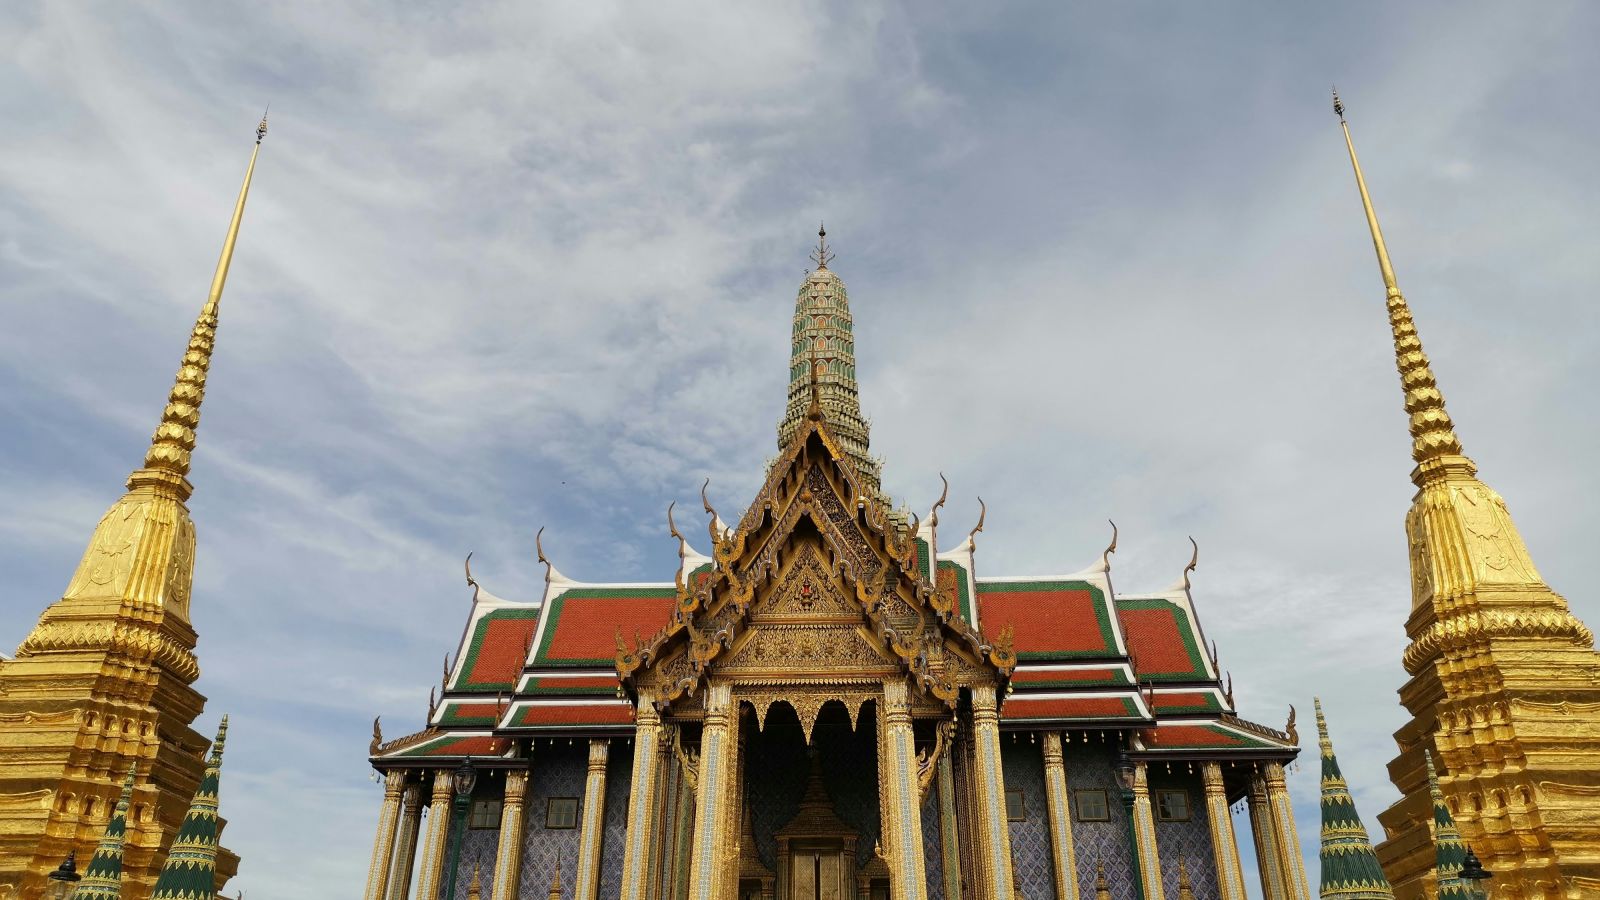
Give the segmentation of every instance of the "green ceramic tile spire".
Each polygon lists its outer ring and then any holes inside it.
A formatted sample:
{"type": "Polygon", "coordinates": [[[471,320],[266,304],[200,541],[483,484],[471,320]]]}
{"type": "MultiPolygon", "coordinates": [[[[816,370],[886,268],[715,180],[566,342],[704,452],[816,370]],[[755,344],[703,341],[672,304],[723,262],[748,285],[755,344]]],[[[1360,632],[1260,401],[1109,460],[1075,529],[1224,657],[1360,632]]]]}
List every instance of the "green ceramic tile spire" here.
{"type": "Polygon", "coordinates": [[[126,831],[126,819],[130,804],[137,767],[136,763],[129,769],[120,798],[99,845],[73,895],[74,900],[120,900],[123,848],[126,831]]]}
{"type": "Polygon", "coordinates": [[[190,808],[175,837],[149,900],[212,900],[215,896],[215,866],[218,844],[218,792],[222,759],[228,719],[224,716],[214,741],[201,783],[192,801],[190,808]]]}
{"type": "Polygon", "coordinates": [[[880,463],[870,455],[869,426],[860,409],[854,350],[853,321],[844,284],[826,265],[832,256],[825,242],[825,229],[819,229],[819,245],[811,258],[818,264],[801,285],[795,304],[786,412],[778,428],[778,448],[785,448],[805,418],[811,402],[813,387],[830,431],[847,454],[858,474],[876,491],[880,483],[880,463]]]}
{"type": "Polygon", "coordinates": [[[1394,900],[1393,891],[1379,864],[1335,755],[1319,699],[1314,699],[1321,756],[1321,874],[1320,897],[1324,900],[1394,900]]]}
{"type": "Polygon", "coordinates": [[[1465,857],[1465,847],[1439,786],[1431,752],[1425,751],[1425,758],[1432,800],[1434,825],[1433,834],[1436,853],[1437,887],[1437,900],[1470,900],[1460,876],[1465,857]]]}

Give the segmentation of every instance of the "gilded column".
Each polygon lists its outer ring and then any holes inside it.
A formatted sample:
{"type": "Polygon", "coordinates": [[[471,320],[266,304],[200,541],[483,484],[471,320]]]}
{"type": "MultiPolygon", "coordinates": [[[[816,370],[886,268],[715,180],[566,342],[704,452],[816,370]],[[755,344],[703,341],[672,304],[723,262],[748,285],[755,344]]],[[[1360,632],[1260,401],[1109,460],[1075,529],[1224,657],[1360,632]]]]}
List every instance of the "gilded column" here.
{"type": "Polygon", "coordinates": [[[1149,793],[1147,765],[1143,762],[1137,762],[1134,769],[1133,798],[1133,822],[1140,879],[1142,886],[1144,900],[1161,900],[1164,896],[1163,881],[1155,835],[1155,829],[1149,793]]]}
{"type": "Polygon", "coordinates": [[[885,730],[879,742],[887,776],[886,793],[889,809],[886,817],[892,897],[896,900],[922,900],[926,895],[926,876],[913,728],[909,709],[907,684],[899,679],[885,682],[883,689],[885,730]]]}
{"type": "Polygon", "coordinates": [[[583,802],[583,817],[575,884],[574,900],[595,900],[598,894],[600,876],[607,766],[610,742],[603,738],[590,740],[585,791],[583,802]]]}
{"type": "Polygon", "coordinates": [[[690,895],[693,900],[728,900],[722,896],[724,881],[719,877],[728,858],[726,819],[727,806],[730,801],[734,762],[734,737],[731,732],[733,713],[730,685],[723,683],[712,683],[705,688],[705,703],[696,802],[693,853],[690,869],[690,895]]]}
{"type": "Polygon", "coordinates": [[[997,699],[995,689],[991,684],[972,687],[975,771],[978,822],[977,828],[984,838],[978,843],[983,856],[980,860],[982,895],[987,900],[1012,900],[1013,881],[1008,822],[1005,807],[1005,795],[999,739],[997,699]]]}
{"type": "Polygon", "coordinates": [[[418,884],[416,896],[420,900],[433,900],[440,894],[446,857],[446,848],[451,817],[451,803],[453,791],[451,773],[447,768],[434,771],[428,824],[422,847],[422,855],[418,871],[418,884]]]}
{"type": "Polygon", "coordinates": [[[1278,837],[1274,826],[1265,779],[1259,773],[1252,776],[1248,798],[1248,806],[1264,900],[1284,900],[1288,896],[1280,862],[1281,858],[1278,846],[1278,837]]]}
{"type": "Polygon", "coordinates": [[[393,854],[406,772],[402,770],[392,770],[385,775],[385,789],[364,896],[365,900],[384,900],[390,871],[393,864],[393,854]]]}
{"type": "Polygon", "coordinates": [[[1264,777],[1272,823],[1286,895],[1291,900],[1311,900],[1290,798],[1285,783],[1282,763],[1270,762],[1264,765],[1264,777]]]}
{"type": "Polygon", "coordinates": [[[1071,830],[1069,803],[1061,736],[1059,732],[1050,731],[1043,734],[1042,751],[1046,789],[1047,811],[1050,833],[1057,900],[1078,900],[1075,853],[1071,830]]]}
{"type": "Polygon", "coordinates": [[[1220,764],[1215,762],[1204,762],[1201,766],[1207,815],[1219,887],[1219,900],[1247,900],[1239,854],[1220,764]]]}
{"type": "Polygon", "coordinates": [[[937,783],[940,818],[940,834],[945,897],[949,900],[960,900],[962,879],[959,839],[959,826],[957,822],[953,765],[950,750],[940,757],[937,769],[937,783]]]}
{"type": "Polygon", "coordinates": [[[515,769],[506,772],[492,893],[492,900],[517,900],[523,845],[523,833],[525,818],[524,803],[529,776],[529,769],[515,769]]]}
{"type": "Polygon", "coordinates": [[[643,900],[647,891],[650,862],[650,845],[654,829],[655,810],[654,799],[659,773],[657,748],[661,738],[661,720],[654,706],[654,694],[649,691],[640,691],[636,708],[635,743],[624,856],[621,900],[643,900]]]}
{"type": "Polygon", "coordinates": [[[421,817],[421,785],[416,783],[406,785],[402,798],[402,808],[398,846],[394,855],[394,864],[389,877],[388,900],[408,900],[421,817]]]}

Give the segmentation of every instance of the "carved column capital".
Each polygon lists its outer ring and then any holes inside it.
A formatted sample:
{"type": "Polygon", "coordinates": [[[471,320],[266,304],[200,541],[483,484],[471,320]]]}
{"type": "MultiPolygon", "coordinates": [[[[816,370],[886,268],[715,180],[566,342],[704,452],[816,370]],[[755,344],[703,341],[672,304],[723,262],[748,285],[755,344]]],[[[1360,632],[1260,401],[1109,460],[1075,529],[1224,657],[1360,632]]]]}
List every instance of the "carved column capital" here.
{"type": "Polygon", "coordinates": [[[1042,733],[1042,755],[1045,766],[1064,766],[1064,761],[1061,736],[1059,732],[1048,731],[1042,733]]]}

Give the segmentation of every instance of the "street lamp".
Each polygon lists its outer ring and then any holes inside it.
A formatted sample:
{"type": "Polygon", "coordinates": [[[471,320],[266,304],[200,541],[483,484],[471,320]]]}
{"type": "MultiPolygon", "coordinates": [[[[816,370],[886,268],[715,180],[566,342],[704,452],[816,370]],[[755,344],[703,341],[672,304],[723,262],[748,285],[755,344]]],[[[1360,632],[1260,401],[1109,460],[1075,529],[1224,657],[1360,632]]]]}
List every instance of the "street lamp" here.
{"type": "Polygon", "coordinates": [[[49,885],[47,897],[51,900],[66,900],[72,895],[76,888],[76,883],[82,879],[76,870],[75,859],[75,850],[72,850],[57,869],[48,876],[49,885]]]}
{"type": "Polygon", "coordinates": [[[1135,796],[1134,789],[1136,772],[1134,763],[1130,760],[1125,747],[1118,750],[1114,763],[1114,774],[1121,789],[1121,798],[1125,806],[1135,900],[1146,900],[1144,892],[1138,841],[1138,834],[1135,819],[1135,796]]]}
{"type": "Polygon", "coordinates": [[[1467,895],[1474,900],[1486,900],[1488,894],[1485,882],[1493,877],[1491,873],[1484,869],[1480,861],[1469,846],[1466,851],[1460,876],[1463,880],[1467,895]]]}
{"type": "Polygon", "coordinates": [[[477,780],[477,773],[468,755],[451,775],[454,797],[454,809],[457,820],[449,870],[449,886],[445,897],[452,898],[456,896],[457,875],[471,801],[471,796],[477,780]]]}

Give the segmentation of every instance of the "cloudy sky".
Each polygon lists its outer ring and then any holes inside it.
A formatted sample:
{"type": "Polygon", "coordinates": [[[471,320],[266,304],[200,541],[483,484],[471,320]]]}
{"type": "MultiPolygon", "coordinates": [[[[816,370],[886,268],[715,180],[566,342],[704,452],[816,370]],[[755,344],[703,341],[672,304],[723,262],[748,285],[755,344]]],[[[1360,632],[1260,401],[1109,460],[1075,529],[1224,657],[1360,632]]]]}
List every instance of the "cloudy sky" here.
{"type": "MultiPolygon", "coordinates": [[[[954,486],[948,522],[976,519],[978,493],[989,503],[979,572],[1034,575],[1080,569],[1122,528],[1113,578],[1127,592],[1167,586],[1200,541],[1196,598],[1246,716],[1276,727],[1320,692],[1368,823],[1396,794],[1386,779],[1409,597],[1402,526],[1411,465],[1378,276],[1327,89],[1340,85],[1404,286],[1468,451],[1509,502],[1545,578],[1596,625],[1600,599],[1582,587],[1597,530],[1594,397],[1600,379],[1598,105],[1600,9],[1584,4],[1349,3],[1308,7],[1081,4],[542,4],[8,4],[0,16],[0,496],[0,644],[10,651],[64,586],[96,521],[141,458],[208,280],[262,106],[273,113],[227,294],[193,476],[200,547],[194,603],[208,734],[223,710],[234,716],[221,802],[251,896],[349,897],[361,889],[380,795],[363,760],[374,714],[394,736],[421,726],[428,692],[468,610],[461,557],[496,594],[531,598],[541,588],[533,532],[565,573],[584,580],[663,580],[675,558],[662,511],[706,478],[725,516],[755,490],[782,406],[790,310],[819,218],[826,219],[854,305],[863,401],[892,494],[925,509],[944,470],[954,486]]],[[[1315,879],[1315,744],[1291,786],[1315,879]]]]}

